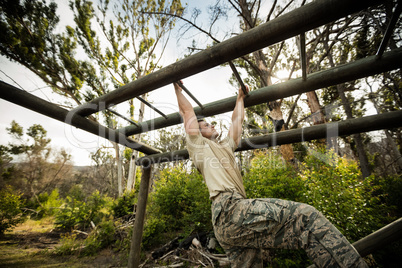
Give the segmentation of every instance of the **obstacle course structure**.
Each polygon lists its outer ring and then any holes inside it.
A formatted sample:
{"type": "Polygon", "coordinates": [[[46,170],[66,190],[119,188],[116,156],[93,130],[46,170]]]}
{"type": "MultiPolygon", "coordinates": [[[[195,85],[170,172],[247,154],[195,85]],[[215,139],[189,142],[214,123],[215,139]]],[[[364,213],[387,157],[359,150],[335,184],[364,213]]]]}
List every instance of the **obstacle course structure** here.
{"type": "MultiPolygon", "coordinates": [[[[143,77],[69,111],[6,83],[0,81],[0,97],[6,100],[66,123],[122,145],[144,153],[146,156],[137,160],[135,164],[143,166],[139,197],[130,252],[129,267],[139,267],[140,249],[152,164],[171,161],[176,161],[188,158],[187,150],[168,152],[162,152],[143,143],[133,140],[129,136],[182,123],[179,113],[165,115],[150,103],[144,103],[161,115],[161,117],[140,123],[135,123],[112,110],[113,106],[146,93],[253,52],[289,38],[300,36],[302,77],[255,90],[249,93],[245,101],[245,108],[334,85],[397,69],[402,67],[402,49],[395,49],[385,53],[385,49],[401,12],[401,3],[397,5],[377,54],[339,66],[307,75],[305,52],[305,32],[321,26],[372,6],[382,4],[381,0],[316,0],[257,27],[143,77]],[[114,131],[87,118],[89,115],[106,109],[128,121],[131,125],[114,131]]],[[[402,127],[402,110],[383,114],[285,131],[250,138],[242,140],[237,150],[248,150],[338,136],[391,128],[402,127]]],[[[391,239],[399,239],[402,235],[402,221],[398,220],[377,232],[357,242],[356,248],[364,256],[378,248],[372,245],[387,243],[391,239]]],[[[233,110],[236,97],[230,97],[203,105],[186,89],[187,93],[200,105],[194,109],[198,117],[207,117],[233,110]]]]}

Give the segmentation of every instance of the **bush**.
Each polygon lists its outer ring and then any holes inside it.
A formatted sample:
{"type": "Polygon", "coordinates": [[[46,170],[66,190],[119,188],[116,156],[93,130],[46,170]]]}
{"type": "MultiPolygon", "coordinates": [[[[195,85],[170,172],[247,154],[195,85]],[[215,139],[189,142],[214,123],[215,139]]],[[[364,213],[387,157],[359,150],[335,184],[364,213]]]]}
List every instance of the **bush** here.
{"type": "Polygon", "coordinates": [[[143,244],[146,248],[156,244],[156,241],[161,241],[164,232],[172,232],[181,231],[189,234],[194,231],[212,231],[211,218],[211,204],[207,187],[203,182],[201,174],[194,170],[189,174],[179,167],[171,169],[165,169],[161,172],[160,176],[155,182],[154,188],[155,190],[150,196],[148,211],[149,212],[144,229],[143,244]]]}
{"type": "Polygon", "coordinates": [[[119,197],[113,205],[112,208],[113,213],[116,218],[120,218],[125,216],[128,215],[132,215],[134,211],[134,203],[135,205],[137,201],[136,198],[136,193],[135,191],[131,191],[129,192],[125,192],[123,196],[119,197]]]}
{"type": "Polygon", "coordinates": [[[349,239],[354,241],[359,239],[378,229],[381,225],[382,218],[377,215],[380,210],[388,211],[387,207],[378,202],[379,198],[371,195],[374,177],[362,178],[357,162],[336,155],[332,150],[326,153],[314,154],[307,156],[301,173],[301,177],[308,190],[304,193],[305,201],[319,210],[349,239]]]}
{"type": "Polygon", "coordinates": [[[77,234],[73,233],[67,233],[61,236],[60,244],[62,245],[56,247],[54,251],[55,254],[60,255],[69,255],[74,253],[79,249],[81,248],[81,243],[77,238],[77,234]]]}
{"type": "Polygon", "coordinates": [[[150,204],[152,204],[149,209],[151,213],[169,222],[169,227],[173,230],[178,230],[187,227],[193,228],[198,230],[205,229],[211,229],[211,215],[210,208],[211,204],[207,187],[203,182],[202,175],[193,169],[192,173],[188,174],[179,168],[167,169],[161,172],[161,176],[155,183],[155,190],[150,197],[150,204]]]}
{"type": "Polygon", "coordinates": [[[41,194],[37,197],[41,203],[37,209],[39,211],[38,215],[40,218],[46,216],[53,216],[60,208],[63,203],[63,199],[59,199],[59,192],[57,188],[52,191],[50,195],[46,193],[41,194]]]}
{"type": "Polygon", "coordinates": [[[153,218],[147,219],[146,224],[144,227],[142,242],[142,246],[145,248],[150,248],[154,246],[159,245],[163,242],[164,238],[164,233],[165,235],[168,228],[167,229],[167,224],[164,220],[160,218],[156,218],[152,217],[153,218]]]}
{"type": "Polygon", "coordinates": [[[85,229],[89,227],[92,221],[96,225],[101,222],[104,217],[108,217],[111,213],[111,209],[112,201],[109,197],[100,195],[98,191],[95,191],[87,200],[83,200],[77,199],[83,196],[77,189],[73,189],[72,195],[67,197],[65,202],[59,211],[55,216],[56,220],[56,225],[63,229],[85,229]]]}
{"type": "Polygon", "coordinates": [[[243,178],[245,188],[248,198],[278,198],[296,201],[301,201],[303,198],[303,193],[305,188],[303,183],[294,167],[284,162],[280,156],[273,153],[265,154],[267,153],[260,152],[255,155],[251,162],[250,168],[243,178]]]}
{"type": "Polygon", "coordinates": [[[24,203],[21,198],[21,194],[14,191],[11,186],[7,186],[0,191],[0,234],[3,234],[7,230],[14,227],[18,224],[24,221],[22,214],[21,208],[24,203]]]}
{"type": "Polygon", "coordinates": [[[79,253],[82,255],[94,255],[100,250],[112,244],[115,240],[115,233],[116,231],[113,220],[104,220],[96,227],[84,241],[84,245],[83,250],[79,253]]]}

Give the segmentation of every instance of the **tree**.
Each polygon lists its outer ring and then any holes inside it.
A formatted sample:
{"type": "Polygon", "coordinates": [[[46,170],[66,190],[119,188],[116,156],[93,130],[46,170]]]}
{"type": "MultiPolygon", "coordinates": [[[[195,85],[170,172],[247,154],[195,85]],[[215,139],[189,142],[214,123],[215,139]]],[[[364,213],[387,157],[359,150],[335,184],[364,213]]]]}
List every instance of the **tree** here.
{"type": "Polygon", "coordinates": [[[40,1],[27,0],[22,3],[20,1],[2,0],[0,7],[0,29],[2,33],[0,40],[0,53],[11,61],[18,62],[35,74],[51,87],[56,92],[74,101],[75,103],[80,104],[83,98],[82,88],[84,83],[87,79],[94,68],[89,62],[77,60],[75,58],[77,43],[70,39],[64,34],[56,33],[56,29],[59,22],[59,18],[56,14],[57,4],[53,2],[48,5],[44,0],[40,1]]]}
{"type": "Polygon", "coordinates": [[[19,223],[23,221],[23,217],[21,216],[22,212],[23,201],[20,194],[16,193],[12,188],[12,187],[8,185],[0,190],[0,235],[2,235],[6,230],[11,228],[15,226],[19,223]]]}
{"type": "Polygon", "coordinates": [[[13,159],[11,155],[8,147],[4,145],[0,145],[0,179],[1,177],[0,184],[0,188],[3,188],[13,177],[16,172],[15,165],[11,162],[13,159]]]}
{"type": "MultiPolygon", "coordinates": [[[[73,100],[74,104],[79,104],[83,101],[89,101],[131,81],[146,75],[159,68],[159,61],[169,39],[169,33],[174,24],[174,18],[158,15],[146,16],[140,11],[162,11],[180,15],[183,10],[180,0],[162,1],[134,1],[124,0],[121,6],[116,5],[109,11],[109,1],[100,1],[96,12],[92,2],[85,0],[70,1],[70,7],[74,14],[74,20],[75,26],[67,25],[65,33],[57,33],[56,29],[59,19],[56,13],[57,5],[52,2],[48,6],[44,0],[40,1],[27,0],[22,3],[18,1],[2,0],[0,22],[0,28],[4,34],[1,38],[0,52],[10,60],[18,62],[36,74],[56,92],[68,97],[68,101],[73,100]],[[79,52],[84,51],[85,55],[79,52]],[[100,31],[96,30],[98,26],[100,31]]],[[[113,123],[114,115],[106,111],[102,113],[109,127],[118,127],[113,123]]],[[[118,145],[114,145],[116,152],[116,162],[120,165],[120,149],[118,145]]],[[[131,99],[129,110],[130,117],[134,117],[134,103],[131,99]]],[[[118,186],[122,194],[122,178],[120,174],[118,186]]],[[[144,109],[142,105],[139,120],[141,122],[144,109]]],[[[97,120],[100,120],[99,114],[97,120]]]]}
{"type": "Polygon", "coordinates": [[[41,205],[37,195],[45,192],[49,193],[66,178],[70,176],[71,168],[70,155],[63,150],[57,151],[52,156],[52,150],[49,144],[51,140],[46,137],[47,131],[41,125],[35,124],[28,128],[24,135],[23,129],[17,122],[13,121],[7,131],[13,138],[13,143],[8,144],[8,150],[10,154],[19,157],[19,161],[16,165],[12,180],[6,180],[3,178],[3,183],[11,185],[23,192],[27,200],[33,197],[41,205]],[[25,136],[28,136],[27,140],[25,136]]]}
{"type": "MultiPolygon", "coordinates": [[[[345,63],[350,60],[356,60],[367,56],[376,54],[386,28],[389,22],[392,13],[393,1],[386,1],[383,6],[374,7],[354,15],[349,16],[342,21],[326,25],[322,32],[323,36],[322,41],[322,52],[328,60],[329,66],[333,67],[336,65],[345,63]],[[331,34],[336,37],[330,38],[331,34]]],[[[365,111],[365,103],[366,97],[356,99],[354,91],[358,89],[362,89],[369,94],[369,99],[376,99],[380,102],[373,104],[378,107],[387,104],[387,98],[376,98],[376,94],[372,91],[372,84],[375,80],[379,85],[378,95],[383,94],[380,92],[386,92],[392,96],[394,107],[402,107],[398,104],[400,87],[397,81],[400,81],[401,71],[399,70],[378,75],[360,82],[358,81],[353,81],[325,89],[323,96],[327,103],[335,103],[339,98],[348,119],[358,116],[362,116],[365,111]],[[369,88],[372,92],[367,92],[369,88]]],[[[359,159],[363,176],[367,177],[371,172],[364,145],[364,141],[368,136],[365,134],[352,135],[353,139],[347,138],[348,142],[351,144],[359,159]]],[[[400,38],[398,34],[401,28],[397,26],[394,34],[389,43],[389,48],[397,48],[400,38]]],[[[398,155],[396,146],[392,145],[396,161],[400,158],[398,155]]],[[[395,144],[387,130],[386,134],[389,144],[395,144]]],[[[382,111],[391,111],[394,109],[382,109],[382,111]]]]}

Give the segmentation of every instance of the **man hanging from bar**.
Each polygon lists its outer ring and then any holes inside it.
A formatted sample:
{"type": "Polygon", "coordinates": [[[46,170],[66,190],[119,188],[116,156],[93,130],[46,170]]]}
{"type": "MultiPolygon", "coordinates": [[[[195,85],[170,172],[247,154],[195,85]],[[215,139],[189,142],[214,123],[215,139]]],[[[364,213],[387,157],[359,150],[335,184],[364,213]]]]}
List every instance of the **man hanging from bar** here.
{"type": "Polygon", "coordinates": [[[203,176],[212,200],[212,219],[215,235],[228,257],[232,267],[262,267],[261,249],[277,248],[292,249],[304,249],[310,258],[317,267],[368,267],[357,251],[337,229],[318,211],[313,207],[306,204],[272,198],[258,199],[247,199],[240,171],[235,161],[234,152],[240,142],[244,117],[244,101],[245,95],[240,88],[232,118],[232,123],[229,130],[228,136],[221,141],[216,140],[219,135],[214,126],[203,120],[198,120],[190,103],[183,94],[180,85],[174,82],[180,113],[183,118],[186,134],[187,147],[190,157],[203,176]]]}

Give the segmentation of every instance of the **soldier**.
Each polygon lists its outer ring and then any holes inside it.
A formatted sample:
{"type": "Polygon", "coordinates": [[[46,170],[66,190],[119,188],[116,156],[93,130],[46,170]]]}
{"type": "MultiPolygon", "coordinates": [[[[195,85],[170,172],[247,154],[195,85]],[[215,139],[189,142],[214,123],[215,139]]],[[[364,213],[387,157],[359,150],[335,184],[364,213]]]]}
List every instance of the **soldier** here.
{"type": "Polygon", "coordinates": [[[212,220],[215,235],[228,257],[232,267],[262,267],[261,249],[277,248],[290,249],[304,249],[310,258],[317,267],[367,267],[366,263],[355,249],[339,231],[318,211],[313,207],[306,204],[272,198],[256,199],[247,199],[240,171],[236,164],[234,152],[240,141],[244,116],[244,99],[245,95],[240,88],[232,116],[232,123],[229,130],[228,136],[221,141],[217,140],[219,134],[212,125],[203,120],[198,120],[190,103],[182,93],[182,89],[178,83],[174,83],[180,113],[183,118],[186,134],[187,147],[190,157],[203,176],[212,201],[212,220]]]}

